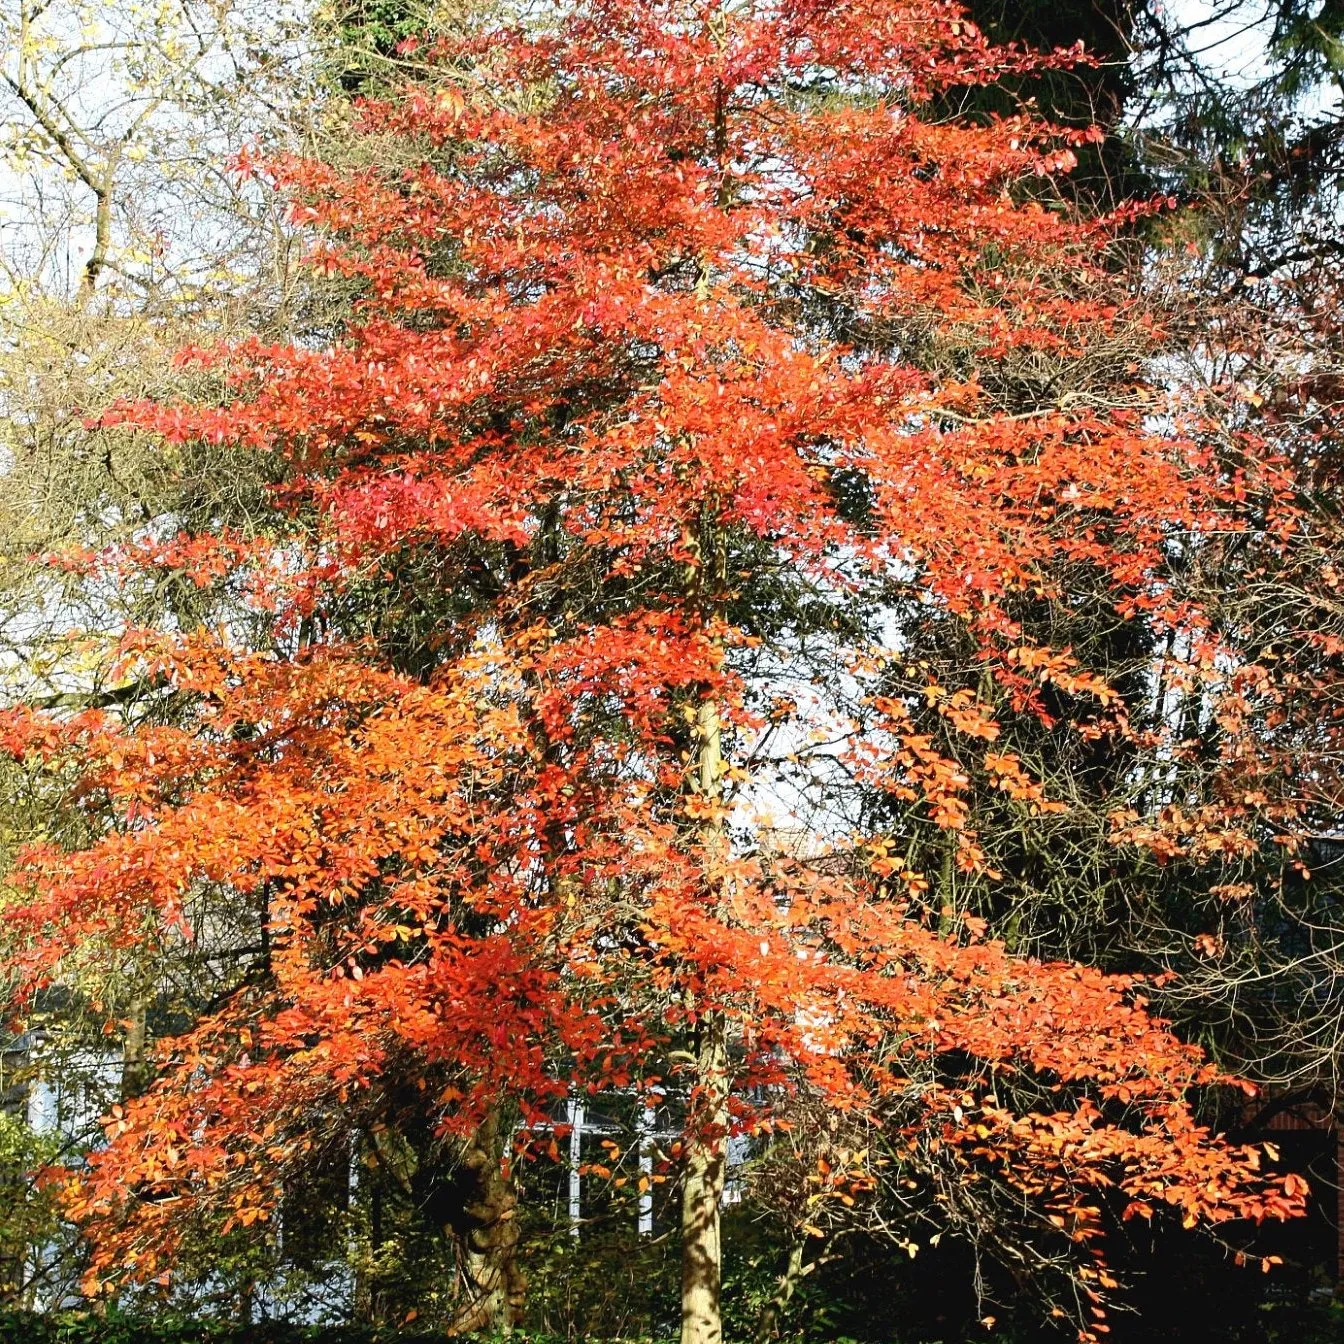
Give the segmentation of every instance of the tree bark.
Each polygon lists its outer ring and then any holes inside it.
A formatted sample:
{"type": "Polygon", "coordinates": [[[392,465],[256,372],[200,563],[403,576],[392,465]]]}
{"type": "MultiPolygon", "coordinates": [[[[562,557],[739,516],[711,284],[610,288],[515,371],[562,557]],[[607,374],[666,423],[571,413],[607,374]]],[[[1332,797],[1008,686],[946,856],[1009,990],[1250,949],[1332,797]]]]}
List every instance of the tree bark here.
{"type": "Polygon", "coordinates": [[[149,1080],[147,1014],[147,1004],[144,996],[137,996],[128,1007],[124,1036],[120,1093],[122,1100],[137,1096],[145,1090],[149,1080]]]}
{"type": "Polygon", "coordinates": [[[699,1096],[685,1139],[681,1220],[682,1242],[682,1311],[681,1344],[722,1344],[721,1279],[722,1267],[721,1204],[725,1181],[727,1116],[727,1068],[725,1019],[721,1012],[707,1013],[701,1020],[695,1054],[699,1096]]]}
{"type": "MultiPolygon", "coordinates": [[[[694,1089],[684,1143],[681,1223],[682,1241],[682,1311],[681,1344],[721,1344],[721,1202],[724,1189],[728,1122],[727,1023],[721,1009],[699,1009],[695,1040],[694,1089]]],[[[717,704],[711,694],[703,700],[698,711],[696,766],[691,786],[705,798],[719,799],[722,771],[721,726],[717,704]]],[[[710,819],[704,823],[701,840],[707,860],[716,861],[723,844],[722,823],[710,819]]],[[[693,997],[688,997],[691,1010],[698,1011],[693,997]]]]}
{"type": "Polygon", "coordinates": [[[462,1195],[459,1213],[454,1217],[451,1231],[458,1246],[461,1299],[446,1332],[451,1336],[483,1331],[506,1333],[521,1322],[527,1284],[517,1260],[516,1192],[502,1170],[502,1137],[499,1111],[492,1111],[467,1143],[458,1174],[462,1195]]]}
{"type": "Polygon", "coordinates": [[[799,1283],[811,1267],[803,1267],[803,1242],[798,1240],[791,1243],[785,1271],[780,1280],[778,1288],[762,1311],[757,1328],[757,1344],[766,1344],[777,1336],[784,1313],[799,1283]]]}

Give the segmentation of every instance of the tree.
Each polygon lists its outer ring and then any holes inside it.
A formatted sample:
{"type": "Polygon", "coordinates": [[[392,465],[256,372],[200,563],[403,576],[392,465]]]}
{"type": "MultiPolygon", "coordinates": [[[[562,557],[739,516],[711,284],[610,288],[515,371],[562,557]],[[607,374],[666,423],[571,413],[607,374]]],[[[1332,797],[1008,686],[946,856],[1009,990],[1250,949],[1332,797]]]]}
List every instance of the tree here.
{"type": "MultiPolygon", "coordinates": [[[[1059,807],[998,738],[992,695],[1087,742],[1127,733],[1114,687],[1013,615],[1019,595],[1102,588],[1127,622],[1167,629],[1197,618],[1163,594],[1164,554],[1177,539],[1224,527],[1228,486],[1188,428],[1150,429],[1163,402],[1141,374],[1150,333],[1106,266],[1116,222],[1080,218],[1050,192],[1077,139],[1027,115],[943,117],[950,94],[1072,60],[995,49],[958,13],[920,2],[660,7],[616,1],[576,7],[537,31],[496,29],[434,51],[467,72],[461,83],[367,105],[369,130],[415,148],[411,161],[350,171],[292,158],[269,167],[321,240],[314,265],[362,286],[358,317],[325,346],[251,343],[194,356],[228,375],[224,404],[129,404],[104,417],[164,439],[278,454],[287,467],[264,538],[211,528],[123,549],[121,571],[178,574],[274,616],[266,647],[245,647],[246,628],[129,636],[119,666],[176,697],[180,718],[127,730],[105,713],[9,715],[6,741],[20,757],[81,761],[80,800],[108,831],[80,851],[34,847],[21,870],[30,898],[8,913],[29,994],[94,948],[170,946],[249,909],[260,935],[242,975],[158,1054],[154,1084],[111,1113],[107,1148],[64,1178],[66,1206],[94,1241],[90,1286],[163,1277],[184,1237],[263,1223],[290,1182],[367,1133],[456,1245],[464,1288],[449,1325],[461,1331],[516,1318],[522,1289],[509,1162],[553,1141],[552,1108],[571,1088],[671,1088],[687,1100],[680,1149],[684,1344],[719,1340],[720,1199],[728,1134],[785,1137],[803,1100],[877,1133],[906,1180],[930,1151],[968,1183],[997,1183],[1033,1197],[1045,1234],[1078,1252],[1076,1279],[1096,1320],[1110,1279],[1099,1249],[1106,1219],[1177,1207],[1184,1222],[1292,1216],[1303,1192],[1196,1124],[1186,1093],[1222,1076],[1148,1014],[1135,981],[1012,957],[968,919],[925,920],[919,877],[882,835],[820,829],[838,857],[826,870],[761,860],[758,837],[795,764],[823,770],[837,815],[872,788],[927,807],[966,872],[988,867],[965,821],[965,775],[914,721],[919,703],[937,707],[1003,794],[1028,815],[1059,807]],[[947,685],[906,666],[893,589],[966,632],[987,690],[947,685]],[[1069,379],[1029,377],[1062,358],[1069,379]]],[[[795,1145],[814,1165],[799,1235],[864,1200],[889,1173],[853,1146],[840,1161],[825,1141],[795,1145]]]]}
{"type": "MultiPolygon", "coordinates": [[[[1171,552],[1163,581],[1201,611],[1207,629],[1145,630],[1118,619],[1104,590],[1067,602],[1020,599],[1013,612],[1031,630],[1069,645],[1124,696],[1130,736],[1083,746],[999,707],[1003,736],[1070,809],[1028,827],[1005,806],[992,778],[961,760],[973,779],[966,803],[998,881],[943,868],[944,837],[907,807],[890,810],[896,841],[929,875],[929,905],[966,907],[1019,948],[1129,970],[1175,970],[1157,1001],[1229,1065],[1277,1088],[1280,1098],[1305,1092],[1332,1108],[1340,1096],[1339,924],[1335,834],[1338,824],[1334,575],[1338,567],[1337,484],[1332,464],[1339,416],[1336,214],[1338,120],[1319,94],[1331,76],[1331,13],[1319,11],[1314,31],[1295,7],[1231,6],[1222,21],[1248,25],[1235,41],[1194,52],[1207,28],[1184,16],[1115,7],[1109,18],[1135,47],[1130,69],[1092,72],[1130,90],[1124,110],[1135,159],[1151,181],[1180,194],[1181,209],[1155,216],[1143,231],[1148,263],[1136,278],[1167,325],[1172,376],[1206,425],[1205,441],[1232,480],[1252,461],[1279,474],[1271,489],[1247,480],[1235,529],[1171,552]],[[1258,22],[1266,39],[1253,79],[1220,72],[1218,55],[1246,54],[1258,22]]],[[[963,689],[980,685],[976,653],[932,610],[907,621],[912,650],[963,689]]],[[[930,705],[920,722],[954,757],[960,754],[945,719],[930,705]]]]}
{"type": "MultiPolygon", "coordinates": [[[[209,452],[165,455],[157,444],[88,433],[83,421],[119,397],[181,393],[170,355],[190,335],[293,330],[294,279],[273,198],[223,171],[223,148],[246,136],[292,144],[306,106],[297,12],[251,5],[86,5],[15,0],[0,12],[0,172],[5,209],[0,288],[0,661],[6,697],[58,704],[116,704],[127,720],[165,709],[133,685],[100,681],[107,666],[91,646],[111,647],[125,627],[157,621],[189,626],[204,615],[203,591],[161,575],[159,583],[92,586],[75,582],[41,558],[59,549],[90,548],[167,527],[248,523],[264,474],[261,463],[209,452]],[[69,633],[82,626],[90,643],[77,647],[69,633]]],[[[38,1072],[67,1093],[99,1088],[114,1043],[102,1039],[103,1011],[84,1017],[81,1006],[97,999],[120,1024],[131,1088],[147,1025],[196,956],[154,967],[130,953],[98,967],[42,1007],[40,1061],[31,1053],[11,1077],[24,1090],[38,1072]]],[[[62,806],[62,781],[6,768],[0,853],[7,872],[14,844],[25,837],[97,833],[102,820],[62,806]]],[[[32,1246],[15,1289],[61,1299],[79,1278],[49,1241],[32,1246]]],[[[16,1238],[28,1235],[23,1205],[16,1201],[4,1215],[16,1238]]],[[[68,1124],[62,1137],[68,1157],[85,1139],[68,1124]]],[[[36,1152],[54,1141],[45,1135],[28,1140],[36,1152]]]]}
{"type": "MultiPolygon", "coordinates": [[[[5,487],[0,504],[0,636],[6,697],[73,709],[82,704],[113,705],[124,722],[171,717],[178,702],[133,679],[113,678],[102,654],[129,627],[150,625],[183,631],[222,620],[248,620],[251,640],[266,640],[267,616],[240,611],[226,584],[201,586],[164,568],[89,585],[48,560],[54,552],[92,552],[131,538],[224,527],[246,534],[261,525],[270,461],[202,443],[167,452],[146,437],[90,432],[84,423],[117,397],[212,395],[211,378],[173,367],[172,352],[187,338],[237,339],[244,332],[318,340],[342,322],[349,289],[295,270],[277,196],[228,168],[228,157],[245,142],[274,147],[319,143],[329,156],[349,152],[347,104],[321,76],[361,40],[353,14],[336,33],[306,6],[170,5],[149,13],[113,3],[96,7],[22,3],[0,19],[10,30],[0,98],[7,100],[5,274],[0,293],[0,453],[5,487]]],[[[217,915],[190,945],[112,950],[88,960],[39,1014],[47,1044],[41,1069],[72,1077],[105,1053],[104,1014],[118,1024],[133,1092],[149,1037],[199,1011],[247,968],[239,950],[256,945],[253,911],[236,908],[217,915]],[[57,1053],[53,1033],[71,1047],[57,1053]]],[[[94,832],[107,821],[71,803],[62,778],[6,769],[3,868],[19,840],[94,832]]],[[[216,1293],[236,1289],[232,1310],[247,1311],[251,1277],[266,1280],[266,1247],[225,1264],[217,1245],[204,1248],[209,1272],[193,1283],[184,1264],[175,1305],[208,1304],[216,1293]]]]}

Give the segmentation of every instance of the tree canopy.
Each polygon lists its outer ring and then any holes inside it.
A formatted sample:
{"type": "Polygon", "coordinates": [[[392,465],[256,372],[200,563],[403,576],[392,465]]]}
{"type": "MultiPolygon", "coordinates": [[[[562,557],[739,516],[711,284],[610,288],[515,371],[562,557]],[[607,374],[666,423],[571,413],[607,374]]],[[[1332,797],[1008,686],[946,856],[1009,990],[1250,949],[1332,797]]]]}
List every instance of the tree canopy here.
{"type": "MultiPolygon", "coordinates": [[[[275,193],[306,248],[304,299],[222,343],[209,323],[153,386],[98,400],[70,441],[108,443],[106,466],[35,573],[58,620],[87,603],[57,666],[95,689],[36,695],[0,716],[9,769],[51,817],[15,857],[6,912],[13,1014],[26,1027],[72,1010],[123,1044],[126,1068],[97,1145],[47,1164],[39,1185],[86,1239],[85,1292],[169,1300],[183,1275],[279,1238],[298,1192],[363,1167],[454,1280],[437,1318],[458,1335],[526,1321],[528,1184],[569,1145],[572,1172],[606,1180],[632,1150],[640,1199],[676,1189],[682,1344],[718,1344],[730,1155],[749,1150],[748,1190],[787,1248],[785,1277],[761,1318],[768,1336],[804,1272],[805,1247],[961,1235],[995,1255],[1088,1340],[1105,1333],[1117,1278],[1107,1245],[1133,1221],[1205,1226],[1289,1221],[1307,1211],[1307,1183],[1263,1146],[1218,1132],[1254,1090],[1225,1061],[1273,1071],[1257,1032],[1274,1030],[1312,911],[1286,897],[1286,874],[1307,881],[1309,837],[1334,826],[1332,609],[1327,341],[1281,302],[1238,330],[1243,298],[1208,297],[1232,254],[1205,252],[1178,195],[1122,198],[1161,179],[1137,148],[1108,144],[1135,78],[1064,39],[1039,51],[990,39],[964,10],[928,0],[816,0],[731,4],[598,0],[535,13],[470,12],[443,24],[393,5],[336,15],[332,84],[362,94],[347,144],[245,151],[241,192],[275,193]],[[1224,957],[1236,922],[1270,992],[1247,1001],[1251,1029],[1205,1028],[1238,983],[1224,957]],[[576,1099],[629,1108],[636,1119],[596,1163],[573,1143],[576,1099]],[[1271,417],[1244,372],[1290,340],[1312,354],[1271,417]],[[1172,943],[1212,973],[1171,984],[1172,943]],[[119,481],[112,453],[148,466],[148,489],[119,481]],[[1271,891],[1288,915],[1260,938],[1271,891]]],[[[92,258],[73,300],[88,311],[111,252],[92,258]]],[[[1126,12],[1113,23],[1118,50],[1143,28],[1126,12]]]]}

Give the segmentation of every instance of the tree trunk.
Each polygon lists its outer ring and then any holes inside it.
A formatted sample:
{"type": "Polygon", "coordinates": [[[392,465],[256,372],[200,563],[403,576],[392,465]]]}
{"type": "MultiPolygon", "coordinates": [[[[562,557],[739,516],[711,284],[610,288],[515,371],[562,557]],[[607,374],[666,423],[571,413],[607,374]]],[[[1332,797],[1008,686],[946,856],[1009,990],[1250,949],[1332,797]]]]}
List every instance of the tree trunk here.
{"type": "Polygon", "coordinates": [[[683,1162],[682,1217],[682,1311],[681,1344],[721,1344],[721,1203],[725,1182],[727,1115],[727,1070],[725,1021],[722,1013],[712,1012],[701,1018],[696,1053],[698,1103],[688,1125],[683,1162]]]}
{"type": "Polygon", "coordinates": [[[462,1196],[459,1213],[454,1217],[451,1231],[458,1246],[461,1298],[447,1331],[448,1335],[461,1335],[485,1331],[505,1333],[521,1322],[527,1282],[517,1262],[516,1191],[501,1169],[502,1138],[499,1112],[491,1111],[466,1146],[458,1175],[462,1196]]]}
{"type": "Polygon", "coordinates": [[[137,1096],[145,1090],[149,1080],[147,1014],[147,1004],[144,996],[137,996],[130,1004],[127,1013],[124,1037],[120,1093],[122,1101],[137,1096]]]}
{"type": "Polygon", "coordinates": [[[766,1344],[777,1336],[784,1313],[799,1283],[807,1272],[803,1263],[803,1242],[798,1240],[791,1243],[785,1271],[780,1280],[778,1288],[764,1308],[758,1321],[757,1334],[758,1344],[766,1344]]]}
{"type": "MultiPolygon", "coordinates": [[[[694,1093],[687,1125],[683,1161],[682,1214],[682,1315],[681,1344],[721,1344],[721,1202],[725,1180],[728,1088],[726,1020],[720,1009],[701,1010],[696,1024],[694,1093]]],[[[722,774],[721,729],[718,707],[711,695],[700,704],[697,725],[698,740],[693,788],[704,797],[718,799],[722,774]]],[[[724,841],[722,823],[710,819],[704,823],[701,841],[708,862],[718,860],[724,841]]]]}

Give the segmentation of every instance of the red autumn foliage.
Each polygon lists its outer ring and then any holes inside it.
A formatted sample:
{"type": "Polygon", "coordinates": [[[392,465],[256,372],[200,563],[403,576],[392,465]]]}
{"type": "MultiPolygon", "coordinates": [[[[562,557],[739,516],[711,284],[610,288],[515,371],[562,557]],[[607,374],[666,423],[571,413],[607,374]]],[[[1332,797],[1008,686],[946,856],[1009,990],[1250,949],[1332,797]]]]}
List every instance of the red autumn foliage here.
{"type": "MultiPolygon", "coordinates": [[[[826,870],[760,860],[737,795],[760,783],[760,649],[797,653],[798,636],[767,594],[793,583],[839,611],[909,583],[974,631],[987,677],[1019,709],[1045,714],[1048,684],[1088,734],[1126,731],[1107,684],[1062,650],[1024,644],[1010,601],[1086,572],[1135,622],[1191,623],[1160,582],[1168,539],[1218,523],[1228,490],[1191,427],[1161,419],[1159,393],[1133,374],[1120,396],[1086,372],[1110,350],[1152,337],[1106,267],[1118,221],[1082,221],[1050,203],[1049,182],[1072,162],[1066,139],[1031,118],[946,117],[933,100],[1048,61],[990,47],[953,7],[929,0],[809,0],[727,7],[613,0],[575,5],[546,33],[500,32],[437,54],[476,74],[364,108],[369,128],[415,151],[413,166],[351,170],[291,159],[268,167],[318,242],[313,264],[361,286],[355,320],[330,344],[192,353],[230,378],[226,405],[124,406],[111,418],[170,440],[208,438],[282,460],[273,537],[186,537],[115,558],[116,565],[184,569],[202,586],[225,578],[274,619],[274,645],[254,651],[222,631],[129,636],[125,667],[175,695],[170,724],[128,729],[103,716],[7,715],[8,748],[82,762],[81,799],[106,833],[81,853],[34,848],[20,871],[27,903],[9,913],[29,994],[89,950],[206,937],[186,909],[258,910],[265,957],[189,1030],[160,1044],[155,1083],[108,1118],[108,1145],[67,1178],[67,1206],[96,1248],[91,1284],[163,1273],[187,1225],[246,1226],[265,1218],[316,1143],[375,1120],[389,1084],[419,1089],[442,1133],[471,1134],[502,1095],[537,1122],[573,1087],[672,1086],[693,1097],[685,1153],[716,1153],[726,1126],[770,1135],[801,1091],[876,1126],[905,1126],[1029,1193],[1093,1255],[1110,1198],[1127,1217],[1172,1205],[1186,1222],[1294,1216],[1303,1195],[1197,1124],[1188,1093],[1220,1074],[1145,1012],[1135,983],[1078,967],[1021,961],[969,930],[937,932],[909,913],[902,863],[861,836],[826,870]],[[1009,409],[980,375],[956,376],[958,350],[976,370],[1046,358],[1078,367],[1073,388],[1009,409]],[[410,659],[388,630],[410,611],[438,613],[410,659]],[[1010,1107],[1013,1078],[1055,1089],[1047,1112],[1010,1107]],[[842,485],[864,488],[862,516],[842,504],[842,485]],[[393,594],[388,622],[366,614],[393,594]]],[[[867,784],[927,801],[938,823],[962,834],[961,863],[981,862],[959,800],[965,781],[881,685],[900,639],[834,622],[826,658],[866,708],[840,730],[844,766],[867,784]]],[[[925,695],[984,755],[997,786],[1027,809],[1056,807],[1017,758],[998,750],[992,703],[930,684],[925,695]]],[[[835,725],[794,702],[779,712],[793,733],[835,725]]]]}

